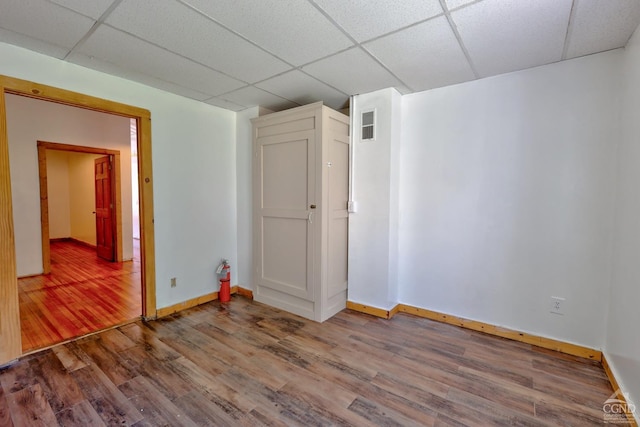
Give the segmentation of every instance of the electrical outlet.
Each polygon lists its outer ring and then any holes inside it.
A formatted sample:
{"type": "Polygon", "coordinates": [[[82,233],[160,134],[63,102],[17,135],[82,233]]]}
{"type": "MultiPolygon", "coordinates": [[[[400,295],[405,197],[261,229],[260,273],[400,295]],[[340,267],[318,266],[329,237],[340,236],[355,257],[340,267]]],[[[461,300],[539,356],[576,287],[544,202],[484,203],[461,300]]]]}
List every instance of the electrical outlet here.
{"type": "Polygon", "coordinates": [[[551,299],[551,305],[550,312],[554,314],[562,315],[566,314],[564,312],[565,298],[552,296],[551,299]]]}
{"type": "Polygon", "coordinates": [[[170,281],[171,287],[173,288],[177,286],[177,280],[174,276],[174,278],[171,278],[170,281]]]}

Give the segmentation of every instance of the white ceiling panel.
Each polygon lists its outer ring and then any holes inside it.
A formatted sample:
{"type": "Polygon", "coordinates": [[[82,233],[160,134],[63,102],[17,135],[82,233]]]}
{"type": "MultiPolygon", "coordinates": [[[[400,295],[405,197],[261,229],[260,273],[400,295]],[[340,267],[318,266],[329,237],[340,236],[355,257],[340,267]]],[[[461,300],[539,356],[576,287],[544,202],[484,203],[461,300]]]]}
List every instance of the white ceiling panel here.
{"type": "Polygon", "coordinates": [[[225,29],[188,7],[173,0],[126,0],[107,18],[106,23],[194,60],[215,69],[249,83],[261,80],[290,68],[283,62],[225,29]],[[149,12],[153,10],[153,19],[148,19],[149,12]]]}
{"type": "Polygon", "coordinates": [[[474,79],[474,74],[446,18],[442,16],[423,23],[365,44],[364,47],[389,68],[393,70],[399,78],[413,89],[419,91],[453,84],[474,79]]]}
{"type": "Polygon", "coordinates": [[[240,111],[246,109],[247,107],[236,104],[219,97],[216,97],[205,100],[205,103],[212,105],[229,110],[234,111],[240,111]]]}
{"type": "Polygon", "coordinates": [[[220,96],[220,97],[233,103],[247,107],[255,105],[259,105],[275,111],[291,108],[298,106],[297,104],[288,100],[272,94],[258,88],[252,86],[248,86],[220,96]],[[259,103],[255,103],[257,99],[259,103]]]}
{"type": "Polygon", "coordinates": [[[352,45],[351,41],[319,11],[307,1],[293,0],[266,1],[262,0],[184,0],[189,4],[284,60],[294,65],[298,66],[326,56],[352,45]]]}
{"type": "Polygon", "coordinates": [[[640,0],[576,0],[572,17],[569,35],[569,43],[566,54],[567,59],[596,52],[614,49],[625,45],[635,29],[640,19],[640,0]]]}
{"type": "Polygon", "coordinates": [[[17,46],[19,46],[42,54],[60,59],[65,57],[69,50],[68,48],[57,46],[42,40],[36,39],[25,35],[1,28],[0,29],[0,41],[17,46]]]}
{"type": "Polygon", "coordinates": [[[456,8],[461,7],[465,5],[479,1],[480,0],[446,0],[446,5],[448,10],[452,10],[456,8]]]}
{"type": "Polygon", "coordinates": [[[49,0],[53,2],[73,10],[84,15],[92,18],[98,20],[102,15],[111,5],[115,0],[49,0]]]}
{"type": "Polygon", "coordinates": [[[236,0],[0,0],[0,42],[8,43],[235,111],[257,105],[274,110],[320,100],[338,109],[350,95],[392,87],[404,94],[537,66],[574,57],[624,47],[640,20],[640,0],[236,0]]]}
{"type": "Polygon", "coordinates": [[[243,83],[179,56],[107,26],[102,26],[78,49],[77,53],[100,59],[114,64],[120,67],[149,75],[159,79],[181,85],[193,90],[213,96],[241,87],[243,83]]]}
{"type": "Polygon", "coordinates": [[[443,13],[442,8],[438,0],[377,0],[374,5],[370,0],[314,0],[324,10],[344,29],[359,42],[371,39],[443,13]]]}
{"type": "Polygon", "coordinates": [[[21,34],[26,35],[33,39],[44,41],[51,44],[70,49],[79,41],[94,24],[93,20],[45,0],[2,0],[0,6],[0,27],[21,34]]]}
{"type": "Polygon", "coordinates": [[[401,83],[385,69],[367,54],[359,48],[353,48],[348,50],[324,59],[304,67],[303,70],[309,74],[348,94],[358,94],[365,93],[384,88],[397,86],[401,83]]]}
{"type": "Polygon", "coordinates": [[[162,90],[199,101],[203,101],[210,98],[211,95],[202,93],[188,88],[184,86],[169,82],[125,68],[116,65],[99,59],[82,54],[75,53],[72,58],[73,63],[109,74],[118,76],[125,79],[137,82],[141,84],[162,90]]]}
{"type": "Polygon", "coordinates": [[[561,59],[572,4],[572,0],[546,0],[524,1],[502,0],[485,0],[451,13],[461,37],[480,76],[484,77],[554,62],[561,59]]]}
{"type": "Polygon", "coordinates": [[[337,90],[313,78],[298,70],[294,70],[259,83],[256,86],[269,92],[303,105],[319,101],[324,101],[325,105],[338,109],[342,108],[348,100],[348,95],[337,90]]]}

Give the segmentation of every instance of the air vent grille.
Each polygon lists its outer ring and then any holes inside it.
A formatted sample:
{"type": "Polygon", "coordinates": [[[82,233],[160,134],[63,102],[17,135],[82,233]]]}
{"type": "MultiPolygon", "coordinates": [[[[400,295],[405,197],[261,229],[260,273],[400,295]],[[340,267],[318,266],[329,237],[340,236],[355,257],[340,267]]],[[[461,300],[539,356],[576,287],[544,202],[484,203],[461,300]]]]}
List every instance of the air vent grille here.
{"type": "Polygon", "coordinates": [[[362,113],[362,125],[361,140],[375,140],[375,111],[367,111],[362,113]]]}

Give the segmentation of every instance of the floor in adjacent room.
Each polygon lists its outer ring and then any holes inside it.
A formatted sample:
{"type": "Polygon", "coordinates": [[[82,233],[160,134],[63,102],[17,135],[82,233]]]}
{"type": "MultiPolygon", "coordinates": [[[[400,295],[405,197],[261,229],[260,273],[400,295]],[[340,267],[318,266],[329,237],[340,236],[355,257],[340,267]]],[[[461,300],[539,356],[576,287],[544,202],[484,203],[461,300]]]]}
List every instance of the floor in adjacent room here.
{"type": "Polygon", "coordinates": [[[134,260],[118,263],[105,261],[97,257],[95,249],[70,241],[51,242],[51,274],[22,278],[18,279],[23,353],[27,352],[110,327],[140,317],[141,313],[141,286],[139,241],[134,239],[134,260]]]}
{"type": "Polygon", "coordinates": [[[227,305],[215,301],[157,321],[132,323],[27,356],[0,372],[0,426],[61,425],[169,425],[173,426],[262,425],[461,426],[498,425],[583,426],[603,424],[602,404],[613,392],[600,363],[404,314],[387,321],[346,309],[322,325],[235,295],[227,305]]]}

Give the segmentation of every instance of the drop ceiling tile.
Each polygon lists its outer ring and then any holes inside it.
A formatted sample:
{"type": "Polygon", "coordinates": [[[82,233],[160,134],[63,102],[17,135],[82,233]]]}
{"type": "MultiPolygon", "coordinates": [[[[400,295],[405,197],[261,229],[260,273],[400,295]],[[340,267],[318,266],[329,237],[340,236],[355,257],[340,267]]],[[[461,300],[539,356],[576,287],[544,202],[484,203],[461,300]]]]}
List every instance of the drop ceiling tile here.
{"type": "Polygon", "coordinates": [[[243,83],[196,63],[105,25],[99,27],[75,53],[81,54],[111,63],[125,69],[129,69],[136,72],[147,75],[212,96],[227,92],[236,88],[243,86],[243,83]]]}
{"type": "Polygon", "coordinates": [[[96,20],[101,17],[103,14],[115,0],[50,0],[52,2],[68,8],[86,16],[90,17],[96,20]]]}
{"type": "Polygon", "coordinates": [[[216,98],[211,98],[204,101],[206,103],[229,110],[234,111],[241,111],[249,107],[239,105],[219,97],[214,97],[216,98]]]}
{"type": "Polygon", "coordinates": [[[594,1],[576,0],[569,36],[569,42],[566,54],[567,59],[621,47],[625,46],[630,37],[640,22],[640,0],[606,0],[594,1]]]}
{"type": "Polygon", "coordinates": [[[371,39],[443,13],[442,8],[438,0],[405,0],[401,1],[393,0],[379,0],[375,2],[368,0],[314,0],[318,5],[325,11],[344,29],[359,42],[371,39]]]}
{"type": "Polygon", "coordinates": [[[349,98],[346,94],[340,92],[333,88],[298,70],[294,70],[259,83],[256,86],[269,92],[295,102],[300,105],[304,105],[319,101],[323,101],[327,105],[335,109],[342,108],[349,98]]]}
{"type": "Polygon", "coordinates": [[[484,77],[550,63],[561,60],[572,0],[546,0],[524,1],[500,0],[485,0],[455,11],[451,15],[463,41],[480,76],[484,77]]]}
{"type": "Polygon", "coordinates": [[[191,89],[144,74],[124,68],[102,60],[82,54],[76,53],[72,55],[70,62],[98,71],[132,81],[178,95],[200,101],[204,101],[212,96],[191,89]]]}
{"type": "Polygon", "coordinates": [[[255,106],[261,106],[274,111],[278,111],[299,106],[295,103],[252,86],[248,86],[226,94],[219,97],[236,104],[248,107],[255,106]]]}
{"type": "Polygon", "coordinates": [[[452,30],[446,17],[442,16],[365,44],[364,47],[368,50],[390,69],[405,83],[413,89],[419,91],[453,84],[474,79],[474,74],[452,30]]]}
{"type": "Polygon", "coordinates": [[[0,41],[17,46],[21,47],[43,54],[60,59],[64,58],[70,49],[54,45],[45,41],[37,39],[18,33],[8,30],[0,28],[0,41]]]}
{"type": "Polygon", "coordinates": [[[51,44],[70,49],[79,41],[94,24],[93,20],[45,0],[2,0],[0,7],[0,27],[51,44]]]}
{"type": "Polygon", "coordinates": [[[474,2],[478,0],[446,0],[446,5],[448,9],[448,10],[452,10],[474,2]]]}
{"type": "Polygon", "coordinates": [[[287,70],[289,66],[275,57],[246,41],[190,8],[173,0],[160,2],[156,0],[124,0],[105,21],[109,24],[202,64],[250,83],[264,79],[287,70]],[[153,19],[149,19],[149,12],[153,10],[153,19]]]}
{"type": "Polygon", "coordinates": [[[396,78],[367,54],[359,48],[352,48],[348,50],[303,67],[305,72],[349,95],[361,94],[384,88],[397,86],[401,84],[396,78]]]}
{"type": "Polygon", "coordinates": [[[298,0],[281,0],[275,1],[253,0],[183,0],[222,24],[268,50],[280,58],[294,65],[298,66],[326,56],[351,46],[352,42],[309,2],[298,0]]]}

